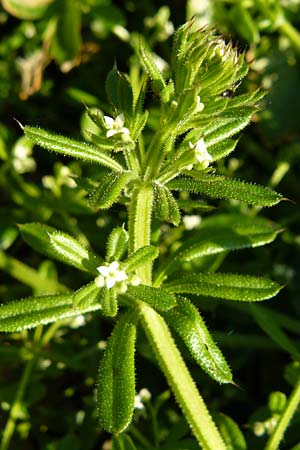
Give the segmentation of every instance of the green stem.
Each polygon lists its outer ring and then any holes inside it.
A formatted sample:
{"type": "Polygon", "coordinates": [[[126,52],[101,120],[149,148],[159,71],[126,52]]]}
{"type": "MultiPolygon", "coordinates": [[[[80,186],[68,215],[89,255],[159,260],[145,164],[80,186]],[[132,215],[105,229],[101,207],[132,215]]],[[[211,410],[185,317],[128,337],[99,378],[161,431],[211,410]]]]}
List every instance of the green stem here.
{"type": "Polygon", "coordinates": [[[16,421],[18,420],[20,408],[21,408],[24,395],[26,389],[31,377],[32,372],[36,362],[36,358],[32,358],[26,365],[22,374],[20,382],[17,391],[14,402],[11,408],[8,420],[4,429],[2,437],[1,445],[0,450],[7,450],[9,447],[12,436],[13,436],[16,425],[16,421]]]}
{"type": "MultiPolygon", "coordinates": [[[[141,247],[146,245],[150,245],[151,237],[151,218],[153,198],[153,189],[151,185],[143,185],[133,192],[132,198],[129,210],[129,253],[132,253],[141,247]]],[[[136,271],[142,282],[146,284],[151,284],[151,278],[152,264],[149,263],[136,271]]]]}
{"type": "Polygon", "coordinates": [[[224,442],[218,431],[194,382],[181,356],[166,324],[163,318],[150,307],[144,305],[141,309],[141,315],[148,338],[154,350],[160,365],[174,393],[177,400],[181,407],[186,418],[199,442],[205,450],[226,450],[224,442]]]}
{"type": "Polygon", "coordinates": [[[125,149],[124,152],[124,154],[126,162],[128,169],[138,175],[139,175],[140,171],[140,167],[138,159],[136,155],[136,152],[132,149],[125,149]]]}
{"type": "Polygon", "coordinates": [[[2,251],[0,251],[0,268],[4,270],[11,275],[11,276],[34,289],[43,290],[47,292],[65,292],[69,290],[57,281],[53,279],[47,278],[41,275],[35,270],[21,262],[16,259],[9,256],[2,251]]]}
{"type": "Polygon", "coordinates": [[[300,53],[300,34],[288,20],[284,20],[278,27],[281,33],[287,37],[293,46],[297,53],[300,53]]]}
{"type": "Polygon", "coordinates": [[[144,180],[147,181],[151,180],[158,173],[164,158],[164,147],[166,142],[170,135],[171,131],[169,128],[163,130],[159,129],[154,136],[151,143],[148,148],[147,151],[144,166],[144,180]]]}
{"type": "Polygon", "coordinates": [[[299,379],[292,392],[285,409],[279,420],[277,425],[273,433],[270,437],[266,445],[265,450],[277,450],[287,428],[295,412],[298,407],[300,400],[300,379],[299,379]]]}

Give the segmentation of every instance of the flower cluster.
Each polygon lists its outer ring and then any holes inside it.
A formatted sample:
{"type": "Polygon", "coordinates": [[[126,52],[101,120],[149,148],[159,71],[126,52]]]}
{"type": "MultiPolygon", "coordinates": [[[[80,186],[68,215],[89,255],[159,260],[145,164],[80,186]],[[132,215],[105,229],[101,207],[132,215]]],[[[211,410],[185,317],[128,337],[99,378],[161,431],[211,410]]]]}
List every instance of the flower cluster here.
{"type": "Polygon", "coordinates": [[[124,127],[125,119],[124,114],[120,114],[114,119],[109,116],[104,116],[105,126],[106,124],[107,129],[106,133],[106,137],[109,138],[118,134],[119,134],[123,137],[128,138],[130,133],[128,128],[124,127]]]}
{"type": "Polygon", "coordinates": [[[120,269],[119,263],[118,261],[114,261],[107,265],[103,265],[96,268],[100,274],[95,280],[96,287],[105,287],[108,289],[110,289],[116,285],[120,291],[125,292],[127,288],[127,283],[136,286],[140,284],[140,279],[137,275],[131,274],[133,275],[128,275],[125,270],[120,269]]]}
{"type": "Polygon", "coordinates": [[[210,163],[210,162],[214,160],[207,150],[207,148],[205,142],[203,138],[199,139],[194,145],[192,142],[188,142],[191,149],[195,149],[197,161],[201,166],[202,170],[208,167],[210,163]]]}

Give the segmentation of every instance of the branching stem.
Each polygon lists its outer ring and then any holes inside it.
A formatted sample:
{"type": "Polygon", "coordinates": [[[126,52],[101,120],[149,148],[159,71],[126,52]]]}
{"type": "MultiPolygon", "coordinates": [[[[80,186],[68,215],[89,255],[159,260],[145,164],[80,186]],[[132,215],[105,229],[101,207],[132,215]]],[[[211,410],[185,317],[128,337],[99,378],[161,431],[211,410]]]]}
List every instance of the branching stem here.
{"type": "Polygon", "coordinates": [[[265,450],[277,450],[287,428],[299,404],[300,400],[300,378],[294,388],[288,401],[285,409],[279,420],[277,425],[273,433],[270,437],[266,445],[265,450]]]}

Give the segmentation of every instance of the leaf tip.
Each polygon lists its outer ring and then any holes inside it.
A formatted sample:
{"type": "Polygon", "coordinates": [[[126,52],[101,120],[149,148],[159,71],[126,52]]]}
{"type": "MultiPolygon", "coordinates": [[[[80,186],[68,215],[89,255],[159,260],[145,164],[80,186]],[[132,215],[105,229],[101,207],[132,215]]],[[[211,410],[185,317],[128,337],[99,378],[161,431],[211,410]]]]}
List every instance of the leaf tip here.
{"type": "Polygon", "coordinates": [[[23,132],[24,128],[24,127],[20,121],[14,117],[13,120],[15,120],[16,123],[17,121],[17,123],[20,127],[23,132]]]}

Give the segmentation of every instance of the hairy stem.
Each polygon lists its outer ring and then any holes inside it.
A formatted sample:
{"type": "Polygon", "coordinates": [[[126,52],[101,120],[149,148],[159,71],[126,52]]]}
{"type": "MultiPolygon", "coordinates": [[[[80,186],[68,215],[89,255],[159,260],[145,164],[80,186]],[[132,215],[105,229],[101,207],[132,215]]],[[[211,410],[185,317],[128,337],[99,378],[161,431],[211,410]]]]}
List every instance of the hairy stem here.
{"type": "Polygon", "coordinates": [[[176,398],[182,409],[186,418],[190,425],[194,434],[204,449],[209,450],[226,450],[224,442],[220,435],[192,378],[182,358],[163,318],[150,307],[144,305],[141,311],[141,315],[148,338],[154,350],[160,365],[174,393],[176,398]]]}
{"type": "MultiPolygon", "coordinates": [[[[153,196],[153,189],[151,185],[145,185],[140,187],[133,193],[129,211],[129,253],[132,253],[141,247],[146,245],[150,245],[151,237],[151,219],[153,196]]],[[[151,284],[152,263],[149,263],[136,271],[136,272],[144,284],[151,284]]]]}
{"type": "Polygon", "coordinates": [[[281,416],[275,429],[273,433],[270,437],[266,445],[265,450],[277,450],[287,428],[295,412],[298,407],[300,400],[300,377],[294,388],[288,401],[284,411],[281,416]]]}
{"type": "MultiPolygon", "coordinates": [[[[196,437],[205,450],[226,450],[224,442],[216,427],[196,386],[187,368],[163,318],[150,307],[141,302],[139,307],[141,316],[150,342],[154,349],[161,367],[196,437]]],[[[129,211],[129,251],[131,253],[141,247],[150,244],[151,226],[151,216],[153,196],[153,190],[151,185],[143,185],[133,193],[129,211]]],[[[146,267],[144,266],[137,272],[143,283],[150,284],[152,268],[150,264],[146,267]]]]}

